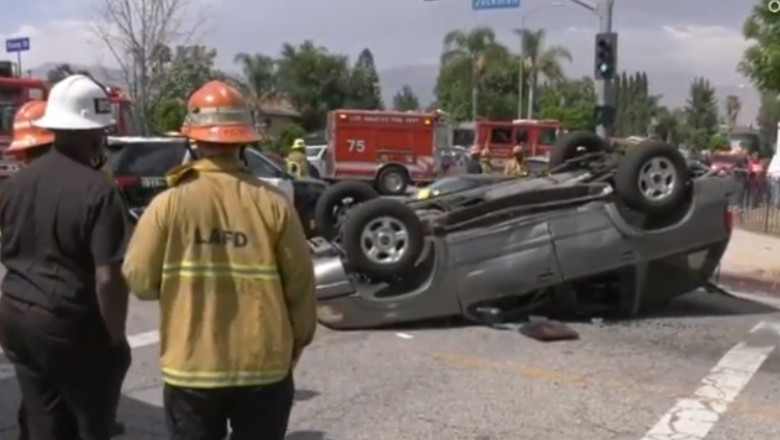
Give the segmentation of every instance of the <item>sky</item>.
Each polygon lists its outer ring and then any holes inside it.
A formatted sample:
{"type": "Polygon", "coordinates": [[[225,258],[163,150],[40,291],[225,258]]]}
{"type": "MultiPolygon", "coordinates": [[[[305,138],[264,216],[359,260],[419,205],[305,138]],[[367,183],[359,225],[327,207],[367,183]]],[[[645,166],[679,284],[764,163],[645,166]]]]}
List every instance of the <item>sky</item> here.
{"type": "MultiPolygon", "coordinates": [[[[218,48],[220,67],[231,69],[234,55],[239,52],[261,52],[275,56],[284,42],[298,43],[308,38],[333,51],[354,56],[366,46],[374,53],[379,70],[407,65],[436,64],[441,50],[441,40],[446,31],[484,25],[492,26],[507,45],[517,46],[518,42],[511,32],[523,22],[527,28],[547,28],[549,44],[565,45],[573,53],[574,61],[566,70],[573,76],[591,74],[593,67],[593,43],[598,21],[593,13],[566,0],[524,0],[520,9],[473,11],[469,0],[189,0],[209,20],[193,38],[198,42],[218,48]]],[[[735,69],[747,44],[741,36],[742,23],[757,0],[615,0],[614,28],[619,34],[619,69],[628,71],[643,70],[661,75],[684,74],[708,77],[716,86],[735,87],[748,83],[735,69]]],[[[99,18],[98,7],[104,0],[24,0],[14,2],[14,8],[4,8],[0,18],[0,37],[26,36],[31,38],[31,51],[23,55],[22,64],[27,68],[50,62],[115,65],[115,61],[90,32],[89,23],[99,18]]],[[[749,87],[742,87],[743,93],[752,93],[749,87]]]]}

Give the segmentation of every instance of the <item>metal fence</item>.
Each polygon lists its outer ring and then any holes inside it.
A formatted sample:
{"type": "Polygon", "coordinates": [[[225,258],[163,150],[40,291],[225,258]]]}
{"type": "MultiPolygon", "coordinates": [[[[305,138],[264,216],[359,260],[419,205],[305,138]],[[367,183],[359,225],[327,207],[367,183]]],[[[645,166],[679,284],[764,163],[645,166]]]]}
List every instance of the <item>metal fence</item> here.
{"type": "Polygon", "coordinates": [[[735,191],[732,197],[732,206],[737,222],[743,229],[780,236],[780,178],[770,178],[752,179],[737,175],[735,179],[735,191]]]}

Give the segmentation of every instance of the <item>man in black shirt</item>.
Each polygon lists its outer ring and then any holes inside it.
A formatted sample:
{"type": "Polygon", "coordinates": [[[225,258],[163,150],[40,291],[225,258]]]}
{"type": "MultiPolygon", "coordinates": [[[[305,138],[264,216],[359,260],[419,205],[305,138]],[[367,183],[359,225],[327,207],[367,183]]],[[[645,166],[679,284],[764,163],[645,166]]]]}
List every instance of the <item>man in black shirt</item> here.
{"type": "Polygon", "coordinates": [[[0,344],[15,368],[25,407],[31,440],[73,439],[106,440],[110,438],[122,380],[117,370],[116,358],[129,355],[125,334],[128,298],[127,289],[121,274],[121,265],[130,232],[124,201],[117,188],[97,170],[106,127],[113,124],[110,104],[103,88],[87,77],[74,74],[52,88],[45,115],[35,125],[55,132],[54,149],[5,182],[0,199],[0,228],[3,232],[0,259],[6,268],[0,300],[0,344]]]}
{"type": "Polygon", "coordinates": [[[466,163],[466,174],[482,174],[483,172],[482,165],[480,161],[481,153],[482,151],[478,145],[471,146],[469,153],[469,157],[466,163]]]}

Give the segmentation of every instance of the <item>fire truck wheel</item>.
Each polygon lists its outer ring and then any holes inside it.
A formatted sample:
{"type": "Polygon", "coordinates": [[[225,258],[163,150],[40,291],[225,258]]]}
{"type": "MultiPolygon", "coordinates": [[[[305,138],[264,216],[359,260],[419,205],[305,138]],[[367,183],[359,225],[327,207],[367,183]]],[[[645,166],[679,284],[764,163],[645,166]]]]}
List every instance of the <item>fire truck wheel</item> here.
{"type": "Polygon", "coordinates": [[[424,248],[424,230],[422,222],[415,211],[401,201],[384,198],[370,201],[354,209],[344,223],[342,242],[347,262],[356,271],[379,281],[386,281],[398,279],[414,268],[424,248]]]}
{"type": "Polygon", "coordinates": [[[409,182],[409,178],[407,170],[405,168],[398,166],[388,166],[380,171],[376,179],[376,187],[380,194],[394,196],[401,196],[406,194],[409,182]]]}
{"type": "Polygon", "coordinates": [[[549,163],[550,168],[554,168],[584,153],[593,153],[597,152],[608,151],[610,147],[609,143],[604,139],[593,132],[585,131],[576,131],[565,134],[558,139],[550,152],[549,163]]]}
{"type": "Polygon", "coordinates": [[[370,185],[361,182],[353,181],[342,181],[334,184],[325,189],[317,201],[314,213],[315,224],[318,235],[328,240],[332,240],[338,236],[339,232],[339,227],[347,211],[355,205],[380,197],[370,185]]]}

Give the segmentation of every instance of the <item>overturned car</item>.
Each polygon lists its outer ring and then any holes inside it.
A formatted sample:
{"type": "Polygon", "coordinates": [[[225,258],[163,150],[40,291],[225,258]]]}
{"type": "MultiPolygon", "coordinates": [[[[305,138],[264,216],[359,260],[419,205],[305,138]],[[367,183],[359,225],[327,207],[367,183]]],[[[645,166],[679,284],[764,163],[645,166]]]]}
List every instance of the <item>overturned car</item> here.
{"type": "Polygon", "coordinates": [[[565,316],[594,312],[629,317],[705,285],[722,258],[731,235],[731,218],[728,209],[729,183],[688,163],[675,147],[652,140],[622,154],[611,150],[609,144],[591,133],[575,132],[562,137],[550,156],[550,171],[530,178],[509,180],[421,200],[401,201],[381,198],[351,182],[334,185],[320,201],[318,220],[325,224],[327,236],[310,240],[317,280],[318,316],[323,325],[338,329],[372,328],[461,315],[481,322],[500,320],[547,305],[565,316]],[[349,209],[334,205],[339,196],[348,203],[349,209]]]}

